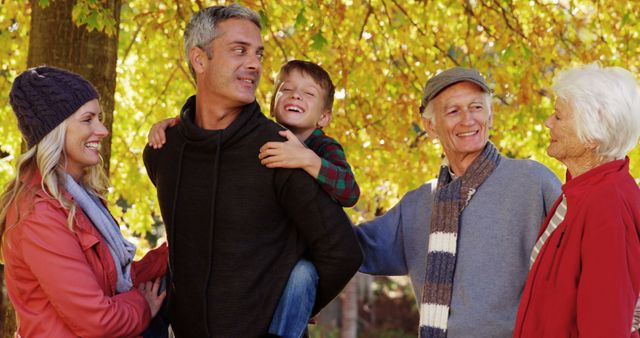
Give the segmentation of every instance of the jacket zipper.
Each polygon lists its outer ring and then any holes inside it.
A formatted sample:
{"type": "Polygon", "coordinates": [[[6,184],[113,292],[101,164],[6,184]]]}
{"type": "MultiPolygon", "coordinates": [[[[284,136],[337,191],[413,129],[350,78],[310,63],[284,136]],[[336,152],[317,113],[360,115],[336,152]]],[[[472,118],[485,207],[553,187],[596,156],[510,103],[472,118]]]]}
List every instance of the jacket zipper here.
{"type": "MultiPolygon", "coordinates": [[[[557,243],[555,247],[550,247],[546,248],[549,250],[553,250],[553,254],[550,267],[546,274],[545,280],[548,282],[550,280],[552,273],[552,271],[557,271],[558,267],[556,267],[557,262],[556,261],[562,240],[564,236],[566,230],[566,226],[565,226],[560,235],[558,239],[557,243]]],[[[549,246],[553,243],[548,243],[549,246]]]]}

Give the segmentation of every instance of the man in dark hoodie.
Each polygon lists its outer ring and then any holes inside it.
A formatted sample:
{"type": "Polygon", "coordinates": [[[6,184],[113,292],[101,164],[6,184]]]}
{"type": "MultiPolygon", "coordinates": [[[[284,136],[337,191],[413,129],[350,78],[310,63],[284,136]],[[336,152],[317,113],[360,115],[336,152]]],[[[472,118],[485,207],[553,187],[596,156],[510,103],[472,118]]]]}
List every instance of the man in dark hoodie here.
{"type": "Polygon", "coordinates": [[[185,48],[190,69],[197,83],[196,95],[187,100],[181,111],[181,123],[167,130],[167,142],[161,149],[145,148],[144,160],[149,176],[156,187],[163,218],[166,225],[170,250],[169,317],[175,337],[266,337],[273,312],[293,267],[303,254],[314,263],[319,275],[314,314],[336,296],[360,266],[362,254],[348,220],[342,209],[325,194],[310,176],[300,169],[270,169],[261,165],[258,155],[260,147],[267,142],[285,140],[277,134],[282,128],[264,116],[255,100],[255,91],[261,74],[263,49],[259,19],[255,12],[236,4],[205,8],[195,14],[185,30],[185,48]]]}

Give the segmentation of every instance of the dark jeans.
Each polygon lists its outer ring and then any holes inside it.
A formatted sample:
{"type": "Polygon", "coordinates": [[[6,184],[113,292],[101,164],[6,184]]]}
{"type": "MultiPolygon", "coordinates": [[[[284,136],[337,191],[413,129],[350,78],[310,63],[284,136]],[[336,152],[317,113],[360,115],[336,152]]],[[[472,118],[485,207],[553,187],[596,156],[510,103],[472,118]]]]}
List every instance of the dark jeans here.
{"type": "Polygon", "coordinates": [[[285,338],[300,338],[305,331],[313,309],[316,293],[318,279],[318,275],[314,265],[307,260],[301,259],[294,267],[273,316],[271,324],[269,328],[269,333],[275,335],[285,338]]]}
{"type": "Polygon", "coordinates": [[[149,326],[146,330],[142,332],[141,336],[144,338],[169,338],[168,330],[168,326],[169,326],[168,322],[164,317],[160,311],[152,320],[149,326]]]}

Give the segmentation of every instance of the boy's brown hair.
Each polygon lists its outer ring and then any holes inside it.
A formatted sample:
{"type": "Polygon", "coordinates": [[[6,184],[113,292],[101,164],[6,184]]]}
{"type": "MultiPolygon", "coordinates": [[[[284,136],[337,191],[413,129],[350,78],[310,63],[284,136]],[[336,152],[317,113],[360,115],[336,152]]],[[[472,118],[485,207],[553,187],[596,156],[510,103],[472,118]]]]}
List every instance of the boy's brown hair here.
{"type": "Polygon", "coordinates": [[[284,64],[281,68],[276,78],[270,108],[271,114],[274,114],[275,103],[278,90],[285,80],[285,79],[292,71],[297,70],[303,74],[311,77],[325,92],[324,105],[324,109],[331,111],[333,104],[335,91],[335,87],[327,71],[317,64],[311,62],[299,60],[291,60],[284,64]]]}

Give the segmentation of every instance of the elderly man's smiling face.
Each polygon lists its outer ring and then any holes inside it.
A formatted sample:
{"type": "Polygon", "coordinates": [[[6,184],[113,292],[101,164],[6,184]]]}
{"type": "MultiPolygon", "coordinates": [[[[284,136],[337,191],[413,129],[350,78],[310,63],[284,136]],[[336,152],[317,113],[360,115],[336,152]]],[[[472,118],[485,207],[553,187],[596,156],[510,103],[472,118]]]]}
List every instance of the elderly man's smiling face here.
{"type": "Polygon", "coordinates": [[[444,90],[433,99],[433,119],[425,118],[425,127],[431,136],[439,139],[450,162],[474,160],[482,151],[488,141],[488,132],[491,125],[491,112],[483,90],[479,86],[467,81],[454,84],[444,90]]]}

